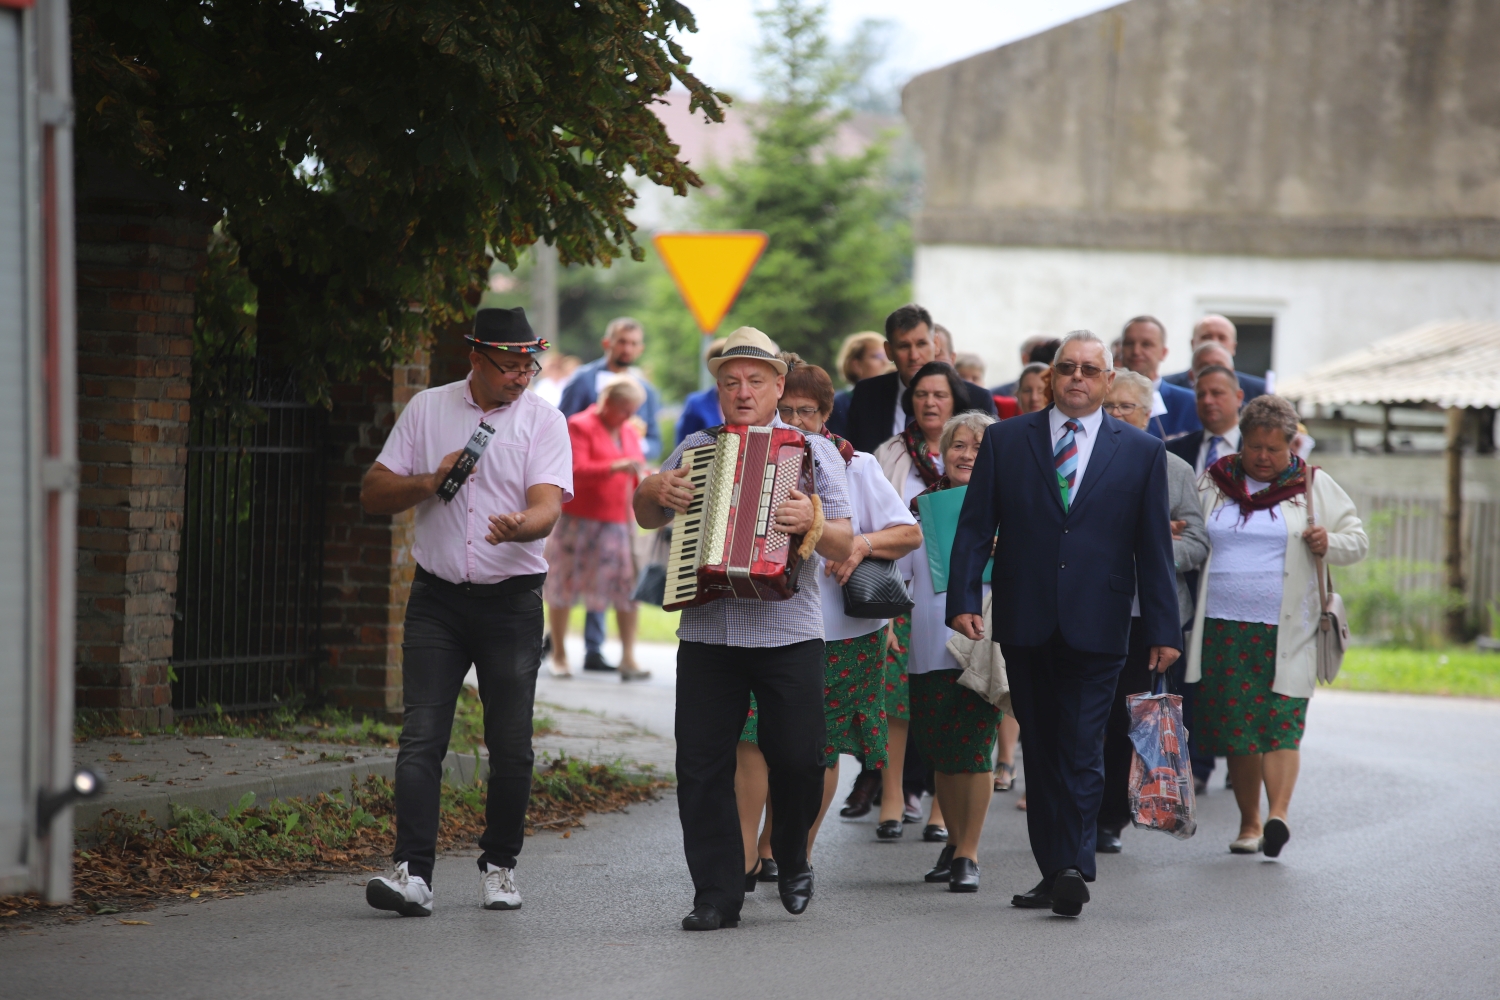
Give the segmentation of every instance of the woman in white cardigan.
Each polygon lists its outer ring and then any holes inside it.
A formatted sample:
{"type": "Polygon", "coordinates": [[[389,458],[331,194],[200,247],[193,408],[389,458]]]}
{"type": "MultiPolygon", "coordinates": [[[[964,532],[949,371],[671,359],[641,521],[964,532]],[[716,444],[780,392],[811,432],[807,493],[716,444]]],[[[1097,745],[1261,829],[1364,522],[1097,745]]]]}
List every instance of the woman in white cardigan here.
{"type": "Polygon", "coordinates": [[[1314,556],[1320,556],[1333,565],[1350,565],[1364,558],[1369,544],[1352,500],[1329,475],[1306,465],[1291,449],[1297,433],[1297,414],[1288,400],[1270,395],[1251,400],[1240,417],[1241,450],[1214,463],[1199,482],[1212,551],[1202,570],[1185,680],[1200,683],[1192,741],[1215,755],[1226,756],[1241,819],[1239,834],[1230,847],[1231,853],[1278,855],[1290,836],[1287,814],[1299,767],[1299,750],[1308,702],[1316,685],[1315,633],[1321,612],[1314,556]],[[1268,818],[1262,826],[1259,807],[1262,784],[1269,800],[1268,818]],[[1312,480],[1313,526],[1307,522],[1307,482],[1312,480]]]}

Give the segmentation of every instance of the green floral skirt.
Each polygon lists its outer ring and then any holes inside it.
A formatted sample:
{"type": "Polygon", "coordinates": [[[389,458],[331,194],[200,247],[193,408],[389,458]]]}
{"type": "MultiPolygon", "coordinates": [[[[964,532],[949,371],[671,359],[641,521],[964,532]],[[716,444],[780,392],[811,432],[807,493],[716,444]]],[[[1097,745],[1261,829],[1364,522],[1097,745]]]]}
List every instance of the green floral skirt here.
{"type": "MultiPolygon", "coordinates": [[[[861,637],[830,642],[826,645],[824,702],[827,743],[825,747],[825,767],[835,767],[841,754],[855,756],[866,770],[884,768],[887,763],[887,725],[881,655],[886,631],[882,629],[861,637]]],[[[758,742],[757,707],[753,695],[740,741],[758,742]]]]}
{"type": "Polygon", "coordinates": [[[1202,677],[1198,689],[1194,728],[1189,737],[1198,748],[1222,757],[1255,754],[1281,749],[1298,749],[1304,731],[1308,699],[1283,696],[1272,691],[1277,640],[1277,625],[1205,618],[1202,657],[1202,677]]]}
{"type": "Polygon", "coordinates": [[[908,669],[911,629],[911,620],[909,616],[900,616],[891,620],[894,632],[895,644],[886,653],[884,665],[885,708],[889,719],[905,721],[911,719],[908,669]],[[897,652],[897,645],[903,651],[897,652]]]}
{"type": "Polygon", "coordinates": [[[936,771],[948,774],[989,772],[1002,711],[971,690],[957,683],[961,670],[939,670],[910,676],[912,732],[921,757],[936,771]]]}

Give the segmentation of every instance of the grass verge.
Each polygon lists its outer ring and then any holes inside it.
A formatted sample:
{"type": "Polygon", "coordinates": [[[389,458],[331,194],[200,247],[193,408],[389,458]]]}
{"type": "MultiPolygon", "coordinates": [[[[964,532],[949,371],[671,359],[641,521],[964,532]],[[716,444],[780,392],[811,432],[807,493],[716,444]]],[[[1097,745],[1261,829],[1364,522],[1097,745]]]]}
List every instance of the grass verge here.
{"type": "MultiPolygon", "coordinates": [[[[318,742],[335,744],[396,747],[401,726],[368,718],[356,718],[349,710],[336,708],[308,709],[298,701],[270,711],[239,715],[213,714],[184,717],[169,730],[152,731],[184,736],[223,736],[231,738],[261,738],[287,742],[318,742]]],[[[474,689],[465,686],[461,689],[449,748],[460,753],[469,753],[483,745],[483,708],[474,689]]],[[[141,731],[127,731],[82,711],[75,725],[75,741],[104,736],[142,736],[141,731]]],[[[555,732],[555,720],[544,711],[533,717],[534,736],[555,732]]]]}
{"type": "MultiPolygon", "coordinates": [[[[197,808],[174,808],[172,828],[162,830],[144,819],[109,810],[102,819],[97,844],[75,850],[75,903],[50,908],[35,896],[0,897],[0,929],[25,929],[24,919],[44,909],[72,921],[89,914],[109,914],[154,908],[156,901],[230,896],[256,885],[284,882],[308,875],[384,869],[394,845],[394,798],[390,780],[371,776],[360,785],[308,799],[272,800],[261,807],[250,792],[222,817],[197,808]]],[[[635,803],[655,799],[668,781],[629,772],[617,764],[592,764],[563,757],[545,762],[536,772],[527,817],[527,834],[560,830],[565,838],[591,813],[617,812],[635,803]]],[[[464,786],[443,785],[438,850],[471,847],[484,829],[484,785],[476,783],[464,786]]]]}
{"type": "Polygon", "coordinates": [[[1374,647],[1353,647],[1348,650],[1334,688],[1347,690],[1391,692],[1493,698],[1500,698],[1500,654],[1458,647],[1432,650],[1374,647]]]}

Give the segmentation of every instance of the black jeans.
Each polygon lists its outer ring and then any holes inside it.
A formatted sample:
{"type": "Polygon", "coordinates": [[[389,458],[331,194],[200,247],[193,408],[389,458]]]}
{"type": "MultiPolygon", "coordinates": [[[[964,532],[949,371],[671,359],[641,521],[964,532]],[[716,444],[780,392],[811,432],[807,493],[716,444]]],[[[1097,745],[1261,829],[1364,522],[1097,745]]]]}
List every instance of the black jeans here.
{"type": "Polygon", "coordinates": [[[694,905],[712,904],[725,918],[738,918],[743,903],[745,866],[734,785],[738,739],[746,718],[751,691],[756,695],[759,745],[768,765],[772,820],[771,847],[780,871],[787,876],[805,870],[807,835],[821,805],[826,737],[824,717],[824,641],[808,640],[783,647],[763,648],[732,647],[682,641],[678,653],[676,719],[678,798],[686,858],[695,889],[694,905]]]}
{"type": "Polygon", "coordinates": [[[1065,868],[1077,868],[1088,882],[1096,875],[1095,850],[1098,813],[1104,789],[1104,739],[1117,679],[1126,657],[1071,649],[1057,630],[1046,645],[1034,647],[1002,645],[1016,718],[1020,726],[1027,801],[1027,823],[1031,848],[1043,877],[1050,880],[1065,868]]]}
{"type": "Polygon", "coordinates": [[[419,579],[413,584],[405,618],[403,678],[404,718],[395,773],[397,826],[394,862],[407,862],[409,872],[432,882],[443,768],[460,688],[471,664],[475,667],[484,711],[485,742],[490,756],[485,830],[479,841],[481,870],[486,863],[513,868],[524,841],[524,824],[533,774],[532,721],[534,692],[541,655],[543,608],[541,585],[504,596],[479,596],[456,585],[419,579]]]}

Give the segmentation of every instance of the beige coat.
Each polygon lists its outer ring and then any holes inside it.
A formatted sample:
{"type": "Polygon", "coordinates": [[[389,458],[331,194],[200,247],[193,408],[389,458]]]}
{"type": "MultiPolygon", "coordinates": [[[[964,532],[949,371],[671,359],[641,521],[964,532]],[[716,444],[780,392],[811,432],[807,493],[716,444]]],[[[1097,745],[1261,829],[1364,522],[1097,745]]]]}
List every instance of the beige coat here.
{"type": "Polygon", "coordinates": [[[902,493],[906,482],[914,467],[914,463],[906,449],[903,439],[898,435],[889,439],[878,447],[873,453],[884,475],[897,491],[898,495],[902,493]]]}
{"type": "MultiPolygon", "coordinates": [[[[1314,641],[1320,610],[1314,559],[1309,548],[1301,540],[1307,525],[1307,512],[1299,497],[1278,504],[1278,514],[1288,531],[1281,615],[1277,636],[1276,667],[1272,690],[1286,697],[1311,698],[1316,686],[1316,649],[1314,641]]],[[[1314,477],[1314,513],[1317,523],[1328,530],[1329,546],[1324,562],[1334,566],[1352,565],[1364,558],[1370,544],[1352,500],[1330,475],[1318,469],[1314,477]]],[[[1202,638],[1209,578],[1213,556],[1212,550],[1201,572],[1192,630],[1188,640],[1188,659],[1185,681],[1197,683],[1202,677],[1202,638]]],[[[1229,502],[1207,473],[1198,480],[1206,522],[1217,508],[1229,502]]]]}

